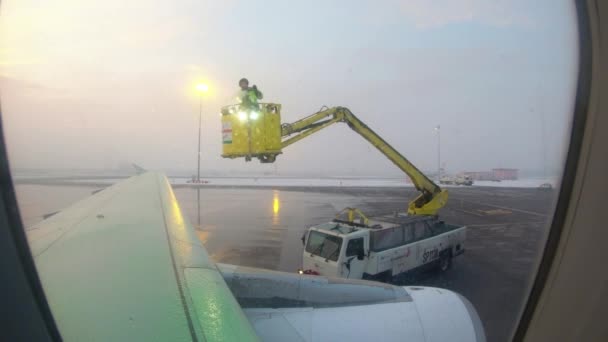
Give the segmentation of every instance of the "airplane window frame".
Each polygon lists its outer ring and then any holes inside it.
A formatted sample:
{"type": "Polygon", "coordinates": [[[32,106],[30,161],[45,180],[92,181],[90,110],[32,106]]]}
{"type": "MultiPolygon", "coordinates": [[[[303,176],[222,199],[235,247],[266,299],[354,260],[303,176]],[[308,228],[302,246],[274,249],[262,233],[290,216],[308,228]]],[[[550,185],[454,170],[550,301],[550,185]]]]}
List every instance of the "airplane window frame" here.
{"type": "Polygon", "coordinates": [[[567,212],[570,205],[579,159],[581,152],[590,99],[592,70],[592,35],[589,18],[590,12],[586,1],[578,0],[574,3],[577,17],[579,58],[578,65],[578,77],[570,136],[570,143],[567,151],[557,198],[554,211],[551,219],[544,244],[541,248],[536,268],[536,273],[531,275],[533,279],[529,288],[528,295],[524,302],[517,326],[512,336],[512,341],[523,341],[551,269],[561,238],[567,212]]]}
{"type": "Polygon", "coordinates": [[[3,261],[3,265],[0,269],[0,276],[3,280],[0,285],[0,300],[5,307],[0,317],[5,325],[0,331],[0,340],[14,340],[63,341],[51,311],[34,263],[19,210],[15,191],[10,170],[3,124],[2,119],[2,108],[0,104],[0,229],[0,257],[3,261]],[[26,315],[28,320],[21,319],[22,315],[26,315]],[[7,266],[14,266],[8,270],[7,266]],[[7,325],[11,329],[6,329],[7,325]]]}
{"type": "MultiPolygon", "coordinates": [[[[4,284],[0,285],[0,298],[5,306],[1,317],[7,329],[0,329],[0,339],[13,340],[17,335],[21,339],[62,341],[61,335],[56,325],[47,301],[32,257],[19,211],[6,148],[6,142],[2,117],[2,108],[0,104],[0,242],[0,257],[3,261],[3,266],[0,270],[4,284]],[[17,316],[6,314],[18,311],[26,312],[30,320],[19,320],[17,316]]],[[[539,253],[540,257],[528,296],[525,300],[519,322],[513,336],[515,342],[523,339],[552,265],[565,221],[567,209],[570,204],[582,144],[589,105],[592,69],[592,48],[588,6],[585,0],[576,0],[575,5],[579,31],[579,64],[576,97],[570,133],[570,144],[567,152],[559,191],[555,208],[544,245],[539,253]]]]}

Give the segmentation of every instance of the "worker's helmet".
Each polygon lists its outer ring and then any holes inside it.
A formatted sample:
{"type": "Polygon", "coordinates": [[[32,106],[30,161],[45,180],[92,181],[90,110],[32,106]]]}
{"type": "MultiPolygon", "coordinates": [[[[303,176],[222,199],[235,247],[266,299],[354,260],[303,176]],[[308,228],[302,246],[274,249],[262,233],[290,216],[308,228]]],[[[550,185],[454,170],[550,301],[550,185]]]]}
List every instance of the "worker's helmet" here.
{"type": "Polygon", "coordinates": [[[244,83],[248,85],[249,83],[247,79],[245,78],[243,78],[239,80],[239,86],[240,86],[244,83]]]}

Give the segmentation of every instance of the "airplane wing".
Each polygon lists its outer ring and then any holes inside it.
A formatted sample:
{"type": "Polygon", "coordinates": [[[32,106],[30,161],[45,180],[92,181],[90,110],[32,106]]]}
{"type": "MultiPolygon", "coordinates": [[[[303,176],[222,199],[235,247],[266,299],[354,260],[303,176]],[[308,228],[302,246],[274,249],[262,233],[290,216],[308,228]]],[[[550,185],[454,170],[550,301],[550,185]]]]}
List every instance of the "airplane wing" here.
{"type": "Polygon", "coordinates": [[[476,312],[467,300],[448,290],[419,287],[407,288],[372,282],[304,275],[213,263],[182,212],[167,180],[162,174],[146,172],[111,186],[41,222],[28,231],[30,246],[48,302],[62,337],[67,341],[99,340],[124,341],[150,340],[171,341],[304,341],[367,340],[371,339],[421,341],[485,341],[484,332],[476,312]]]}
{"type": "Polygon", "coordinates": [[[28,237],[37,268],[48,302],[61,334],[66,341],[98,340],[103,341],[192,341],[244,341],[257,340],[256,334],[187,220],[183,217],[175,197],[165,177],[155,173],[146,173],[125,180],[77,203],[33,227],[28,237]]]}

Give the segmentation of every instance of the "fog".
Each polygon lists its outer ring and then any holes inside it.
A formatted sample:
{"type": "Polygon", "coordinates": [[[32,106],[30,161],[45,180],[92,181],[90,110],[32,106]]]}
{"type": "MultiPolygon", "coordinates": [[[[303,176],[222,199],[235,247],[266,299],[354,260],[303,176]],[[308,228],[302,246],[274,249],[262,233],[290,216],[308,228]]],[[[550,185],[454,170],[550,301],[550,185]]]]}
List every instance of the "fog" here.
{"type": "Polygon", "coordinates": [[[173,2],[149,0],[128,1],[108,0],[94,3],[72,0],[43,1],[29,0],[6,0],[0,8],[0,95],[3,122],[12,168],[89,169],[111,169],[133,162],[150,169],[195,171],[199,109],[195,83],[204,81],[211,89],[203,97],[202,172],[224,173],[273,171],[282,174],[367,175],[399,175],[399,170],[347,126],[335,125],[285,149],[274,166],[221,158],[220,107],[232,103],[239,78],[246,77],[264,93],[264,101],[283,104],[283,121],[290,122],[313,113],[324,106],[346,106],[422,170],[437,169],[437,137],[433,127],[441,125],[441,162],[448,172],[488,170],[497,166],[559,173],[566,148],[576,87],[578,42],[575,11],[570,1],[452,1],[364,2],[313,1],[303,2],[187,1],[173,2]]]}

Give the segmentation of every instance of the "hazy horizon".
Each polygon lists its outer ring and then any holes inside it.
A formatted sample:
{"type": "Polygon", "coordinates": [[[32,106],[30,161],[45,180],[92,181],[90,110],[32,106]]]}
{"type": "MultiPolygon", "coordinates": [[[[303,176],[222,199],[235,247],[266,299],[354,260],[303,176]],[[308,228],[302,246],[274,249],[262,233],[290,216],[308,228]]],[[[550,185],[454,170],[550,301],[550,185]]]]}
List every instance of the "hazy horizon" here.
{"type": "MultiPolygon", "coordinates": [[[[260,177],[264,176],[273,177],[336,178],[362,177],[363,178],[403,178],[407,177],[400,170],[396,169],[391,172],[386,172],[380,175],[372,173],[358,172],[358,170],[332,173],[324,172],[314,172],[287,170],[289,171],[273,170],[252,170],[248,168],[237,168],[228,170],[201,168],[201,178],[210,177],[260,177]]],[[[122,177],[136,175],[135,167],[123,165],[125,166],[110,169],[78,168],[52,168],[48,169],[40,168],[12,168],[13,176],[22,177],[26,177],[32,175],[54,177],[84,177],[88,176],[93,177],[122,177]]],[[[559,179],[561,170],[555,170],[551,171],[539,170],[519,169],[519,179],[559,179]]],[[[168,177],[183,177],[190,178],[196,174],[196,166],[190,169],[148,169],[151,171],[157,171],[165,173],[168,177]]],[[[436,170],[421,170],[428,176],[436,177],[436,170]]],[[[441,175],[455,175],[465,171],[455,172],[446,172],[441,175]]],[[[471,171],[491,171],[491,168],[486,170],[468,170],[471,171]]]]}
{"type": "Polygon", "coordinates": [[[203,99],[202,170],[230,173],[262,173],[303,174],[400,176],[400,171],[358,135],[340,123],[285,149],[276,166],[222,159],[219,108],[231,102],[240,77],[247,77],[265,93],[264,101],[283,103],[283,122],[290,122],[318,111],[323,105],[347,107],[422,170],[437,170],[437,137],[433,129],[440,124],[442,165],[449,173],[507,167],[553,175],[559,173],[567,144],[577,75],[577,33],[574,7],[569,1],[543,1],[532,4],[526,1],[389,1],[382,4],[350,1],[347,8],[337,2],[271,3],[188,1],[173,3],[150,1],[84,3],[73,0],[51,2],[7,0],[0,7],[0,95],[4,125],[12,169],[113,169],[132,162],[154,170],[195,170],[198,115],[198,97],[193,88],[197,82],[206,82],[211,90],[203,99]]]}

